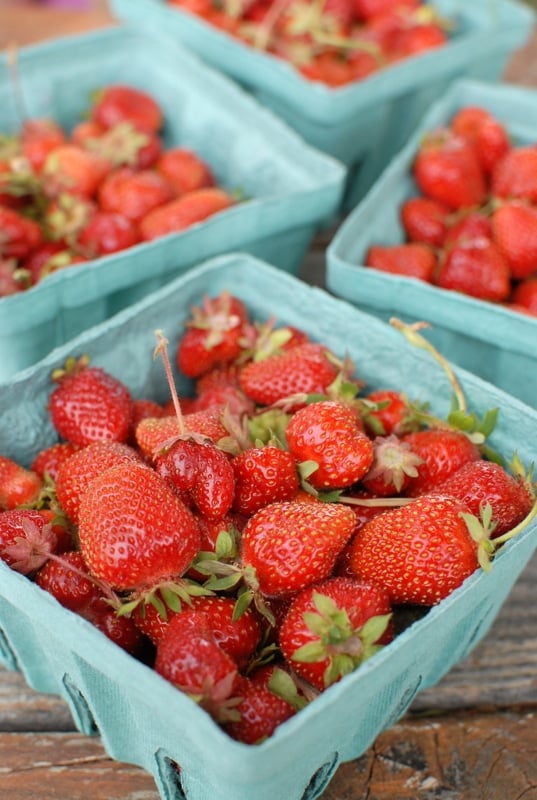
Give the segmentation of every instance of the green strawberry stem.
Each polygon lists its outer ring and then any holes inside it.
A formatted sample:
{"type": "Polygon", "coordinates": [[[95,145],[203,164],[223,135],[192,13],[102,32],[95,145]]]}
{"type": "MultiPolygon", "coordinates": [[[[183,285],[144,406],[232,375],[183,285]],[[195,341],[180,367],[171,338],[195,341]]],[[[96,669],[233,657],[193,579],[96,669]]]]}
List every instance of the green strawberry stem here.
{"type": "Polygon", "coordinates": [[[517,525],[509,531],[501,536],[494,539],[493,542],[495,549],[499,546],[513,538],[524,529],[525,529],[530,522],[537,516],[537,498],[528,515],[517,525]]]}
{"type": "Polygon", "coordinates": [[[185,424],[174,380],[171,366],[167,349],[169,342],[166,338],[161,330],[156,330],[155,335],[157,339],[157,344],[154,351],[154,358],[161,356],[169,385],[171,396],[178,422],[180,435],[185,434],[185,424]]]}

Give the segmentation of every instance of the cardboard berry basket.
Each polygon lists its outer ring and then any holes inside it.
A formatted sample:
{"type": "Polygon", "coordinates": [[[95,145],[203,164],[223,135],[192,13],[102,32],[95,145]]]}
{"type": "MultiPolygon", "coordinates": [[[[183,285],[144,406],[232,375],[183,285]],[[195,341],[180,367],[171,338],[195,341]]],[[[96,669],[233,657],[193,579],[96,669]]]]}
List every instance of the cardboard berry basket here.
{"type": "MultiPolygon", "coordinates": [[[[81,732],[100,734],[111,757],[144,766],[154,777],[163,800],[312,800],[321,794],[340,763],[362,755],[382,730],[399,720],[419,690],[435,683],[456,663],[465,657],[491,626],[503,602],[537,546],[537,522],[532,522],[499,550],[490,573],[476,572],[458,589],[351,674],[336,683],[280,727],[270,739],[254,747],[230,739],[205,711],[147,666],[129,656],[81,618],[64,609],[34,583],[0,563],[0,648],[6,665],[20,669],[32,688],[61,695],[68,701],[81,732]]],[[[412,397],[430,401],[432,412],[445,416],[449,410],[451,389],[443,370],[429,354],[410,345],[399,331],[345,302],[247,254],[235,253],[209,260],[99,326],[94,327],[0,387],[0,452],[28,464],[38,449],[56,440],[45,408],[51,388],[50,372],[72,354],[89,353],[93,364],[100,365],[127,383],[134,395],[168,399],[163,363],[153,357],[156,329],[161,329],[175,348],[190,309],[206,292],[212,295],[229,288],[244,300],[252,316],[260,321],[276,313],[278,322],[294,324],[339,353],[349,352],[358,373],[371,389],[390,386],[406,390],[412,397]]],[[[470,409],[480,415],[493,406],[499,408],[498,423],[489,443],[508,458],[515,450],[527,465],[536,457],[537,412],[466,371],[457,373],[470,409]]],[[[176,376],[179,392],[189,387],[176,376]]]]}
{"type": "Polygon", "coordinates": [[[307,80],[287,62],[245,44],[165,0],[109,0],[110,11],[119,18],[159,30],[182,42],[213,66],[232,77],[285,120],[310,143],[345,163],[349,169],[344,205],[345,210],[352,208],[368,189],[390,157],[401,147],[426,109],[446,90],[452,80],[465,76],[488,81],[499,80],[510,55],[529,39],[535,17],[534,12],[516,0],[481,0],[469,3],[464,0],[433,0],[432,5],[455,26],[449,44],[381,71],[365,80],[335,89],[307,80]]]}
{"type": "MultiPolygon", "coordinates": [[[[229,80],[211,70],[177,44],[124,25],[88,34],[68,37],[19,50],[18,71],[23,104],[27,117],[52,117],[70,130],[88,110],[93,92],[115,82],[131,85],[151,93],[162,106],[165,120],[164,147],[183,146],[192,149],[209,163],[223,188],[243,194],[245,201],[180,233],[171,234],[89,263],[57,271],[29,290],[0,299],[0,381],[38,360],[53,348],[123,308],[205,258],[238,248],[279,264],[282,269],[296,272],[318,225],[338,207],[344,183],[345,168],[330,157],[311,148],[277,118],[229,80]]],[[[20,108],[7,65],[7,54],[0,62],[0,131],[10,135],[20,129],[20,108]]]]}
{"type": "Polygon", "coordinates": [[[411,174],[412,164],[423,134],[449,121],[457,110],[468,105],[479,105],[489,110],[507,127],[514,143],[529,144],[537,141],[537,95],[531,90],[505,84],[491,85],[466,79],[455,83],[444,97],[436,103],[422,120],[407,144],[394,159],[369,193],[342,224],[327,249],[327,285],[333,293],[386,320],[394,315],[409,320],[424,320],[431,323],[430,340],[450,359],[521,399],[533,407],[537,407],[537,352],[535,348],[537,319],[495,304],[409,278],[390,275],[364,266],[367,250],[373,244],[391,245],[404,242],[405,237],[399,216],[400,205],[408,198],[418,193],[411,174]]]}

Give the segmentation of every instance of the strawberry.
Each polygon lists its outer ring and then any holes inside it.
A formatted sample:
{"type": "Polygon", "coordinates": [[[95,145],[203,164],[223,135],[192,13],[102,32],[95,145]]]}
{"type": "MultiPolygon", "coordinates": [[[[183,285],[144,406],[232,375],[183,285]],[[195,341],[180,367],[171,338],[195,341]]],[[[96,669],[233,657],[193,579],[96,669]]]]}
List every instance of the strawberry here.
{"type": "Polygon", "coordinates": [[[91,259],[126,249],[133,246],[139,242],[139,233],[134,223],[126,217],[116,212],[110,212],[97,210],[86,225],[79,232],[77,238],[77,247],[86,257],[91,259]]]}
{"type": "Polygon", "coordinates": [[[260,592],[269,596],[291,594],[330,575],[339,554],[353,533],[356,519],[352,510],[342,505],[329,503],[289,501],[271,504],[262,508],[249,519],[242,532],[242,564],[254,568],[260,592]]]}
{"type": "Polygon", "coordinates": [[[352,485],[364,477],[372,465],[374,454],[373,442],[363,431],[361,425],[352,409],[336,401],[321,401],[306,406],[296,411],[291,418],[286,429],[286,437],[289,451],[297,462],[312,462],[308,472],[307,479],[316,490],[343,488],[352,485]]]}
{"type": "Polygon", "coordinates": [[[25,217],[15,209],[0,207],[0,259],[23,259],[43,243],[43,234],[38,224],[34,221],[25,217]]]}
{"type": "Polygon", "coordinates": [[[366,266],[388,274],[407,276],[427,282],[431,282],[436,266],[437,259],[434,250],[427,244],[420,242],[412,242],[396,245],[373,245],[368,249],[365,260],[366,266]]]}
{"type": "Polygon", "coordinates": [[[152,95],[136,87],[120,84],[108,86],[98,93],[90,111],[90,119],[106,130],[122,122],[129,122],[137,129],[149,132],[155,132],[161,129],[163,125],[163,114],[159,104],[152,95]]]}
{"type": "Polygon", "coordinates": [[[129,122],[120,122],[113,127],[103,131],[95,138],[87,137],[82,146],[89,151],[103,158],[114,168],[126,166],[141,170],[145,170],[155,165],[163,150],[163,144],[159,134],[152,132],[143,132],[137,129],[129,122]]]}
{"type": "Polygon", "coordinates": [[[144,589],[183,575],[199,549],[200,535],[194,517],[161,477],[151,469],[133,462],[126,462],[104,472],[92,481],[81,499],[79,511],[79,535],[81,551],[91,572],[117,589],[144,589]]]}
{"type": "Polygon", "coordinates": [[[443,128],[427,134],[420,147],[414,161],[413,174],[418,187],[423,194],[447,206],[452,210],[481,205],[486,198],[487,188],[484,173],[475,151],[470,143],[447,128],[443,128]]]}
{"type": "Polygon", "coordinates": [[[66,135],[59,124],[54,120],[46,118],[25,119],[21,131],[21,150],[22,154],[29,162],[33,170],[40,172],[45,163],[50,152],[58,147],[67,143],[67,139],[66,135]]]}
{"type": "Polygon", "coordinates": [[[461,514],[468,513],[468,507],[457,499],[440,495],[424,495],[407,505],[386,511],[372,519],[359,529],[351,544],[350,564],[355,575],[361,579],[384,587],[388,593],[392,604],[434,605],[447,596],[478,568],[477,546],[471,536],[466,522],[461,514]]]}
{"type": "Polygon", "coordinates": [[[340,365],[326,346],[315,343],[307,343],[289,349],[260,361],[248,363],[241,372],[240,381],[243,391],[257,403],[261,405],[271,405],[295,395],[324,394],[339,372],[340,365]]]}
{"type": "Polygon", "coordinates": [[[157,208],[147,212],[140,222],[140,231],[143,241],[150,241],[156,238],[185,230],[195,224],[203,221],[217,213],[232,207],[236,202],[230,193],[219,187],[206,187],[188,193],[168,202],[165,202],[157,208]]]}
{"type": "Polygon", "coordinates": [[[509,266],[513,279],[522,280],[529,277],[536,271],[537,261],[537,208],[517,201],[504,203],[493,213],[492,224],[494,240],[509,266]]]}
{"type": "Polygon", "coordinates": [[[513,476],[497,463],[481,460],[466,463],[445,481],[441,483],[435,491],[444,496],[454,497],[465,503],[473,515],[479,517],[487,502],[491,507],[494,526],[492,536],[497,537],[512,529],[524,519],[530,511],[535,501],[534,491],[530,479],[519,471],[513,476]]]}
{"type": "Polygon", "coordinates": [[[216,181],[210,167],[198,154],[187,148],[176,147],[169,149],[162,153],[155,165],[156,170],[161,174],[172,188],[177,197],[199,189],[216,185],[216,181]]]}
{"type": "Polygon", "coordinates": [[[25,575],[32,575],[45,564],[51,553],[55,553],[58,549],[60,539],[50,519],[50,515],[31,509],[9,509],[0,512],[0,558],[12,569],[25,575]]]}
{"type": "Polygon", "coordinates": [[[77,523],[81,499],[85,491],[92,481],[106,470],[127,461],[141,463],[140,457],[136,451],[126,444],[108,440],[94,442],[78,450],[59,466],[55,485],[56,497],[66,515],[72,522],[77,523]]]}
{"type": "MultiPolygon", "coordinates": [[[[177,419],[175,415],[158,418],[145,418],[137,426],[135,436],[137,445],[144,454],[150,457],[156,456],[170,440],[175,438],[183,432],[177,419]]],[[[223,438],[230,435],[222,420],[222,415],[220,409],[207,409],[203,411],[188,413],[183,416],[185,431],[202,435],[216,443],[223,438]]]]}
{"type": "Polygon", "coordinates": [[[364,411],[363,418],[365,428],[369,433],[381,435],[400,434],[407,430],[411,423],[412,414],[410,409],[408,400],[404,394],[393,389],[378,389],[370,392],[364,397],[368,408],[364,411]]]}
{"type": "Polygon", "coordinates": [[[515,287],[511,298],[512,302],[533,314],[537,315],[537,276],[535,277],[529,277],[522,281],[515,287]]]}
{"type": "Polygon", "coordinates": [[[77,612],[86,619],[119,647],[134,657],[142,658],[146,650],[146,639],[142,633],[128,616],[118,616],[114,608],[102,597],[97,597],[77,612]]]}
{"type": "Polygon", "coordinates": [[[100,590],[96,584],[90,577],[89,571],[81,553],[77,551],[63,553],[61,561],[49,560],[41,567],[35,576],[34,581],[40,588],[54,596],[59,603],[70,610],[78,612],[88,605],[90,601],[101,596],[100,590]]]}
{"type": "Polygon", "coordinates": [[[359,18],[366,21],[399,9],[406,11],[411,11],[419,6],[419,0],[354,0],[354,4],[355,12],[359,18]]]}
{"type": "Polygon", "coordinates": [[[123,167],[110,172],[101,185],[98,194],[98,201],[101,210],[118,214],[137,224],[152,210],[167,203],[172,198],[172,192],[170,187],[162,176],[153,169],[137,170],[130,167],[123,167]]]}
{"type": "Polygon", "coordinates": [[[76,145],[67,143],[57,147],[49,153],[42,170],[42,178],[45,191],[49,197],[57,197],[64,192],[73,195],[87,199],[93,198],[96,194],[98,189],[110,170],[110,165],[106,160],[76,145]]]}
{"type": "Polygon", "coordinates": [[[489,301],[498,302],[506,300],[511,292],[511,272],[508,263],[497,246],[487,238],[477,238],[466,241],[462,240],[447,250],[440,262],[439,268],[435,281],[438,286],[445,289],[458,291],[470,296],[489,301]]]}
{"type": "Polygon", "coordinates": [[[403,202],[400,209],[401,220],[407,237],[410,241],[423,243],[435,247],[442,247],[447,230],[447,219],[450,212],[448,207],[430,198],[416,196],[408,199],[403,202]]]}
{"type": "Polygon", "coordinates": [[[191,316],[185,325],[186,329],[179,341],[175,357],[177,367],[185,376],[197,378],[217,367],[226,365],[238,358],[242,351],[245,324],[247,320],[247,314],[243,302],[226,291],[213,298],[205,297],[201,306],[196,306],[191,309],[191,316]]]}
{"type": "Polygon", "coordinates": [[[532,145],[512,147],[496,165],[491,176],[491,194],[497,198],[514,199],[521,199],[533,202],[537,202],[537,149],[532,145]]]}
{"type": "Polygon", "coordinates": [[[82,446],[104,439],[121,442],[126,441],[130,428],[132,399],[128,388],[120,381],[101,368],[88,365],[88,359],[83,357],[77,361],[68,359],[65,369],[56,371],[52,377],[58,384],[49,397],[48,407],[52,423],[60,436],[66,440],[82,446]]]}
{"type": "Polygon", "coordinates": [[[297,495],[299,488],[299,482],[296,463],[294,458],[290,453],[275,446],[268,445],[263,447],[255,447],[247,449],[233,458],[232,465],[235,477],[235,490],[233,502],[233,509],[246,516],[250,516],[264,506],[274,502],[291,500],[297,495]]]}
{"type": "Polygon", "coordinates": [[[0,455],[0,510],[11,510],[23,505],[31,505],[37,500],[43,485],[42,478],[35,472],[24,467],[8,457],[0,455]]]}
{"type": "Polygon", "coordinates": [[[391,606],[387,591],[380,586],[344,577],[333,577],[304,589],[293,598],[279,630],[278,637],[281,650],[289,666],[302,678],[321,691],[351,672],[393,638],[393,632],[390,628],[391,606]]]}
{"type": "Polygon", "coordinates": [[[361,481],[362,485],[366,491],[376,496],[388,496],[403,493],[409,485],[412,479],[417,477],[419,466],[422,462],[420,457],[412,451],[409,444],[393,434],[387,437],[377,437],[373,440],[374,458],[370,468],[361,481]]]}
{"type": "Polygon", "coordinates": [[[479,448],[461,431],[450,429],[432,428],[413,432],[403,435],[402,439],[422,461],[418,467],[418,476],[412,479],[406,492],[408,496],[415,497],[428,493],[469,461],[476,461],[481,458],[479,448]]]}
{"type": "Polygon", "coordinates": [[[420,54],[443,46],[447,43],[448,39],[446,32],[434,21],[428,22],[420,22],[416,21],[402,27],[394,38],[392,44],[392,48],[389,54],[391,62],[396,61],[420,54]]]}
{"type": "Polygon", "coordinates": [[[259,744],[274,733],[276,728],[296,713],[295,708],[286,700],[276,694],[260,682],[256,682],[245,676],[241,676],[236,688],[236,693],[240,700],[234,709],[240,718],[224,724],[224,729],[234,739],[245,744],[252,745],[259,744]]]}
{"type": "Polygon", "coordinates": [[[64,241],[46,241],[33,250],[26,256],[22,262],[23,269],[28,271],[31,285],[35,285],[45,277],[55,271],[56,266],[63,261],[67,265],[74,260],[74,254],[72,254],[64,241]]]}
{"type": "Polygon", "coordinates": [[[71,442],[60,442],[49,446],[39,452],[35,457],[31,465],[31,469],[39,475],[43,480],[47,476],[55,483],[60,466],[72,455],[80,449],[79,446],[71,442]]]}
{"type": "Polygon", "coordinates": [[[509,150],[511,146],[509,133],[503,124],[487,109],[472,105],[463,107],[457,111],[451,120],[450,127],[457,134],[469,140],[476,150],[478,157],[486,175],[490,175],[498,162],[509,150]]]}
{"type": "Polygon", "coordinates": [[[476,239],[493,239],[493,230],[490,216],[479,211],[471,211],[457,218],[449,227],[446,233],[444,241],[444,248],[448,249],[455,244],[476,239]]]}

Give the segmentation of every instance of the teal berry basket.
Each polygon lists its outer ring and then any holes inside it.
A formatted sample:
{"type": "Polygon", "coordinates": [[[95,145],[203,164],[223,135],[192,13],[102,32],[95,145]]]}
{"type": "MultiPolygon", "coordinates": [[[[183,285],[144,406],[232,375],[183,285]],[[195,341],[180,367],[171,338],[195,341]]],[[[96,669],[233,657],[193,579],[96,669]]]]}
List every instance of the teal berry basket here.
{"type": "Polygon", "coordinates": [[[468,105],[478,105],[487,109],[506,125],[514,143],[526,144],[537,142],[537,95],[531,90],[506,84],[492,85],[462,79],[453,85],[448,93],[434,105],[423,119],[406,145],[387,168],[366,197],[349,215],[336,233],[327,250],[326,283],[331,292],[386,320],[395,315],[407,321],[423,320],[431,324],[430,339],[448,358],[516,396],[533,407],[537,407],[537,319],[494,304],[441,288],[410,278],[389,275],[364,266],[367,250],[373,244],[391,245],[403,242],[405,237],[398,212],[404,200],[419,193],[411,175],[412,164],[423,134],[448,122],[457,110],[468,105]]]}
{"type": "MultiPolygon", "coordinates": [[[[142,766],[153,775],[162,800],[312,800],[322,795],[339,764],[362,755],[381,731],[398,721],[420,689],[435,684],[454,664],[463,659],[488,631],[504,601],[537,546],[537,521],[533,521],[499,551],[490,573],[477,572],[447,598],[398,635],[395,640],[352,673],[336,683],[280,727],[270,739],[254,747],[230,739],[205,711],[154,672],[150,666],[136,661],[81,618],[68,611],[29,580],[0,563],[0,651],[7,666],[20,669],[28,683],[38,691],[60,694],[69,704],[80,731],[100,735],[110,756],[142,766]]],[[[92,361],[126,382],[135,397],[168,398],[163,364],[153,358],[156,328],[164,331],[173,352],[192,306],[205,294],[230,289],[244,300],[253,318],[263,320],[275,314],[277,323],[295,325],[339,354],[348,353],[369,388],[392,387],[407,391],[413,399],[430,400],[432,412],[444,416],[449,412],[451,387],[440,365],[427,352],[413,347],[392,327],[328,293],[247,254],[235,253],[208,260],[109,320],[85,332],[0,388],[0,452],[28,465],[39,449],[56,441],[45,407],[51,388],[51,371],[65,362],[66,355],[88,353],[92,361]]],[[[529,464],[537,455],[537,412],[462,369],[457,374],[471,410],[481,415],[492,406],[501,409],[489,444],[509,459],[515,449],[524,463],[529,464]]],[[[179,392],[187,392],[189,384],[176,375],[179,392]]]]}
{"type": "Polygon", "coordinates": [[[175,40],[180,40],[210,64],[231,77],[252,93],[267,107],[272,109],[312,145],[342,161],[349,169],[342,209],[347,212],[361,199],[388,161],[401,147],[431,103],[443,94],[452,81],[464,76],[493,82],[499,80],[512,53],[528,40],[536,17],[532,9],[516,0],[433,0],[432,4],[444,18],[453,21],[455,28],[447,46],[404,61],[365,80],[336,89],[308,81],[286,62],[247,45],[165,0],[109,0],[110,11],[118,18],[163,31],[175,40]]]}
{"type": "MultiPolygon", "coordinates": [[[[40,359],[49,351],[89,327],[100,322],[206,258],[238,249],[279,265],[283,271],[297,272],[308,246],[323,220],[339,207],[346,171],[339,162],[305,144],[298,135],[231,81],[206,66],[180,45],[126,25],[20,49],[18,56],[18,70],[27,117],[53,117],[69,130],[79,121],[90,105],[92,92],[115,82],[133,85],[152,94],[162,106],[165,118],[164,147],[189,146],[210,164],[218,182],[228,190],[241,192],[246,199],[232,208],[185,230],[76,267],[57,271],[27,291],[0,299],[0,382],[40,359]]],[[[21,125],[6,58],[0,61],[0,132],[16,133],[21,125]]]]}

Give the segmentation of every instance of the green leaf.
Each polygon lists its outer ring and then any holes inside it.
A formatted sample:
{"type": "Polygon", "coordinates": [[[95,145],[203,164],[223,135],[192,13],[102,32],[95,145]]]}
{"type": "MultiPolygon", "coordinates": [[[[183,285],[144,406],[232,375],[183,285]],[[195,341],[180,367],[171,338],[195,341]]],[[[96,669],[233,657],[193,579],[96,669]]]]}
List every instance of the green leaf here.
{"type": "Polygon", "coordinates": [[[292,656],[292,660],[307,663],[313,663],[324,660],[326,657],[326,650],[320,642],[311,642],[297,649],[292,656]]]}

